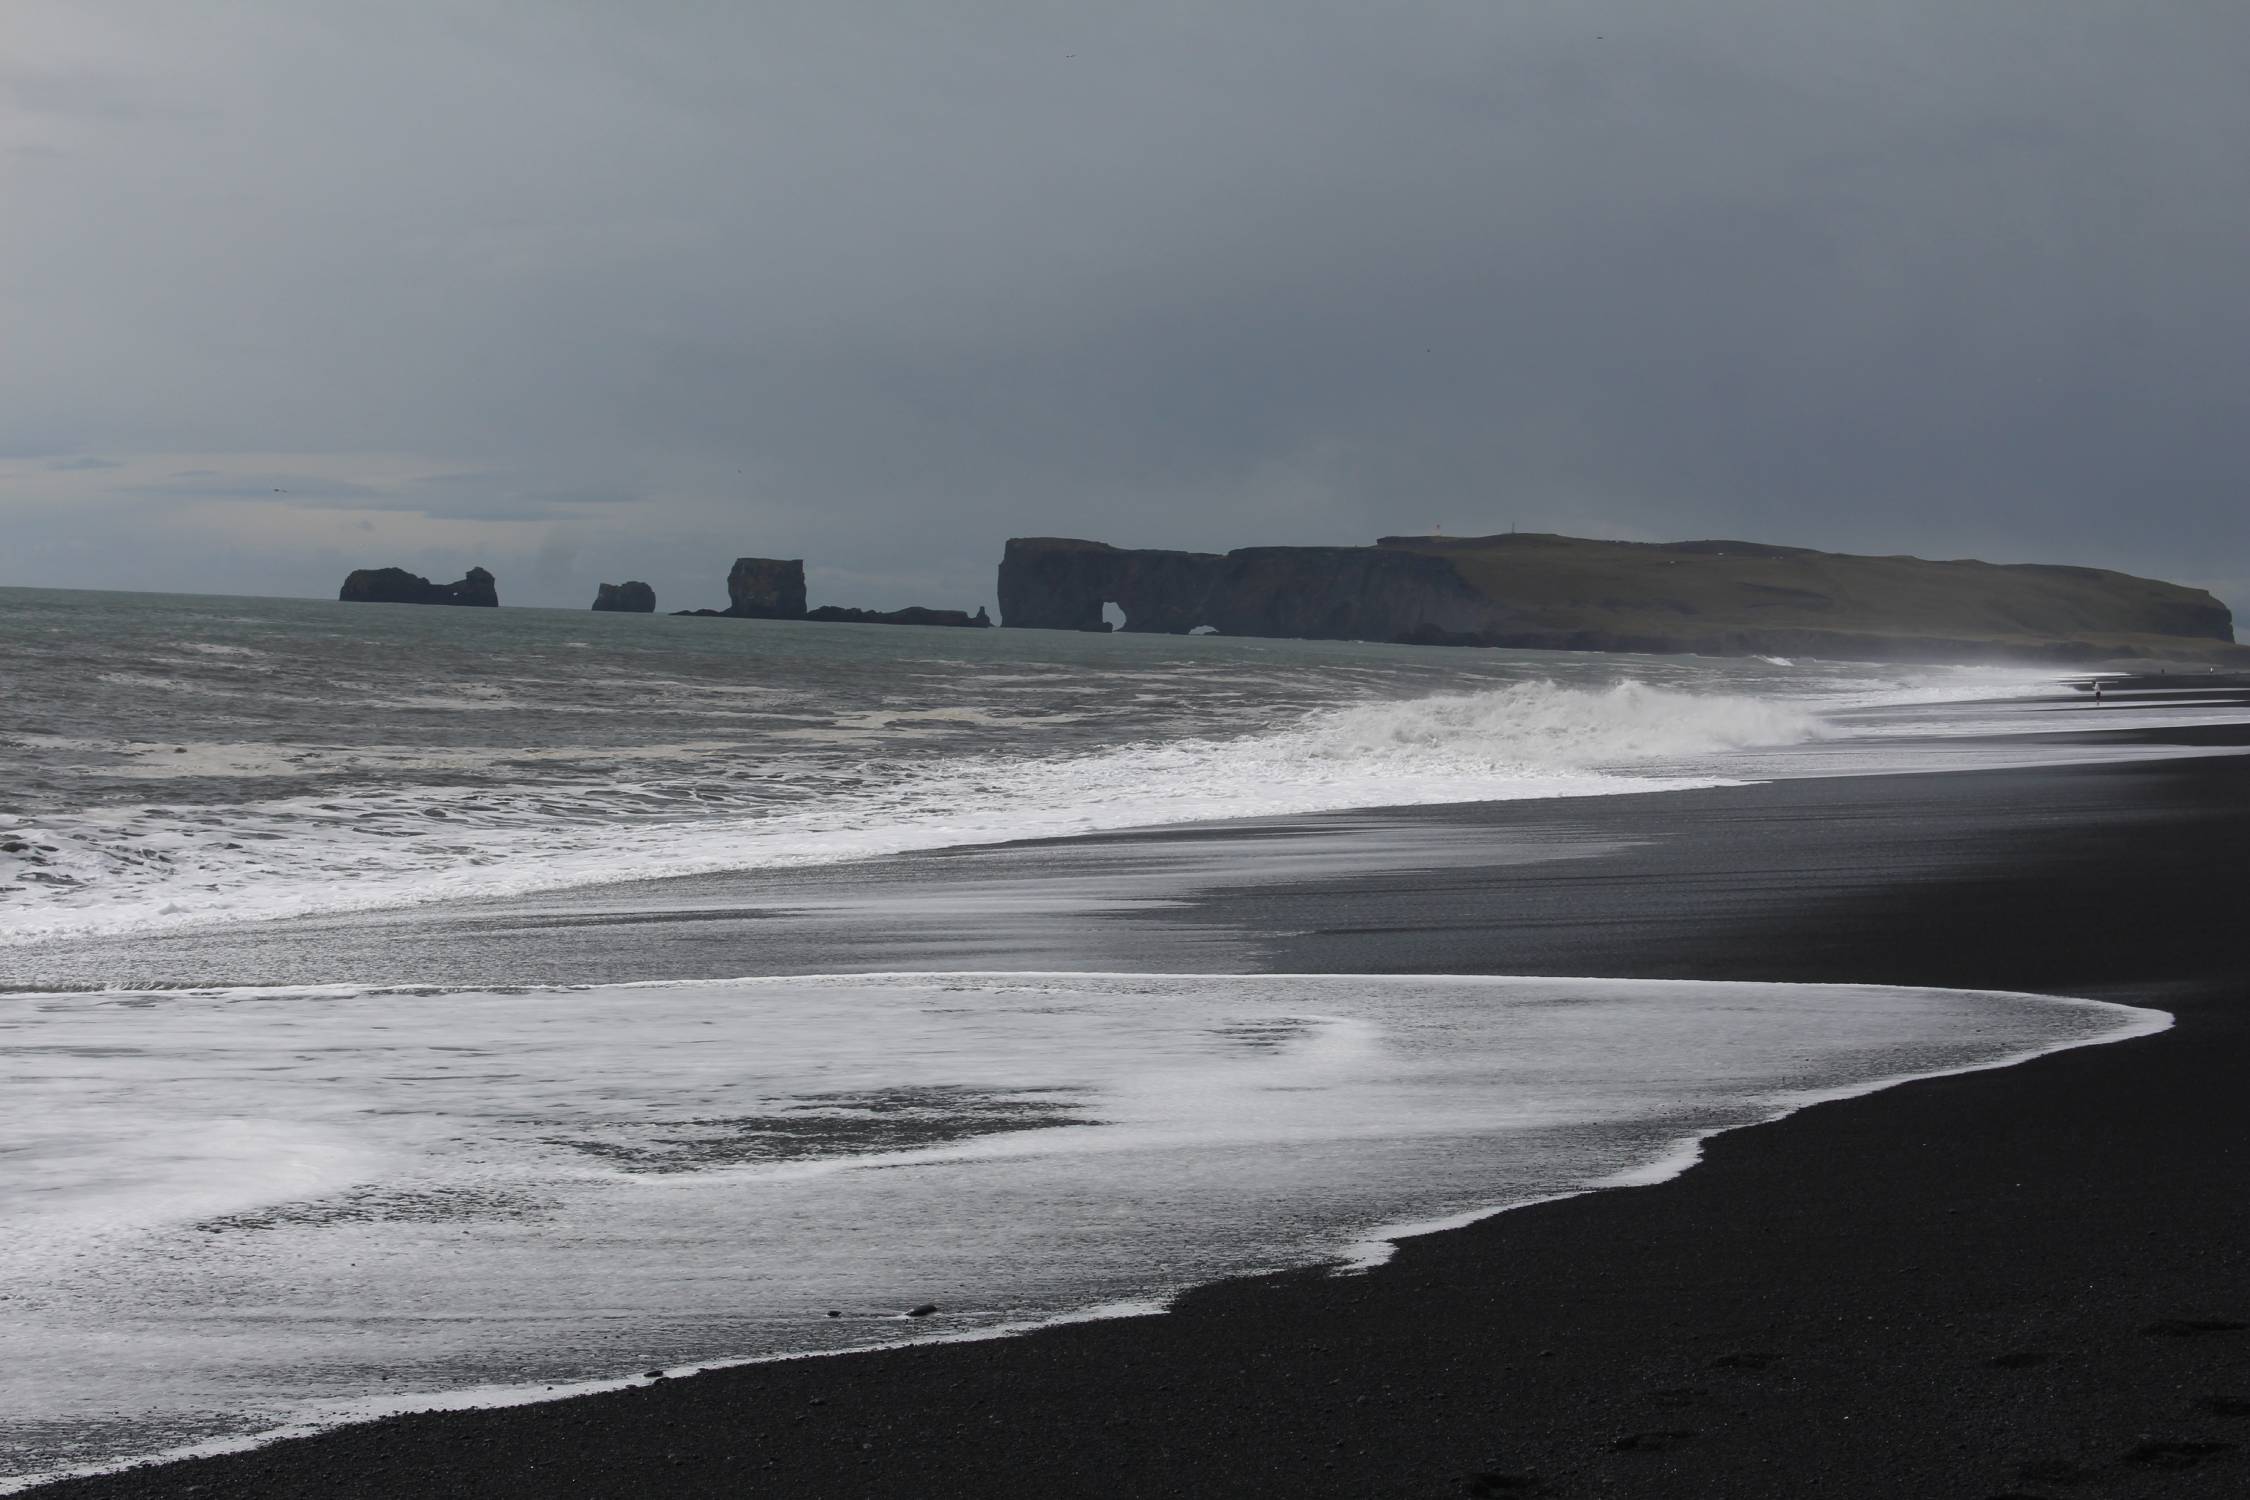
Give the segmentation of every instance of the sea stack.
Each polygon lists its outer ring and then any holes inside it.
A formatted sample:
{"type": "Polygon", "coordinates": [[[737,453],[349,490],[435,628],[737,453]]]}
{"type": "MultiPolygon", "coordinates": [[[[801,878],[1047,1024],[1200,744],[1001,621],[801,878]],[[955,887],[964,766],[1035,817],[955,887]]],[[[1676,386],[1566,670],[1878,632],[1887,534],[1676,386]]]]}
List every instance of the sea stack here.
{"type": "Polygon", "coordinates": [[[753,557],[737,558],[726,582],[731,603],[726,613],[735,617],[777,619],[802,619],[806,614],[806,588],[803,561],[753,557]]]}
{"type": "Polygon", "coordinates": [[[591,607],[594,611],[654,613],[656,607],[656,597],[652,587],[643,581],[629,581],[623,584],[599,583],[597,597],[591,607]]]}
{"type": "Polygon", "coordinates": [[[401,603],[498,607],[495,575],[481,567],[472,567],[461,581],[440,585],[396,567],[351,571],[338,593],[341,602],[401,603]]]}

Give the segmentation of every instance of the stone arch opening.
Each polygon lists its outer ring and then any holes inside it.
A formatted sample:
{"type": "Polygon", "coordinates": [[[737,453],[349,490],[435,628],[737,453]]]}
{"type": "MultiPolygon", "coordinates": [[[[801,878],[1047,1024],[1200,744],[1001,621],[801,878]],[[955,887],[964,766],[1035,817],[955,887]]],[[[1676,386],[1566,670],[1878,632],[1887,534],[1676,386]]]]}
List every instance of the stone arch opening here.
{"type": "Polygon", "coordinates": [[[1122,606],[1116,600],[1104,600],[1101,605],[1101,613],[1104,624],[1110,631],[1120,631],[1126,628],[1128,617],[1122,606]]]}

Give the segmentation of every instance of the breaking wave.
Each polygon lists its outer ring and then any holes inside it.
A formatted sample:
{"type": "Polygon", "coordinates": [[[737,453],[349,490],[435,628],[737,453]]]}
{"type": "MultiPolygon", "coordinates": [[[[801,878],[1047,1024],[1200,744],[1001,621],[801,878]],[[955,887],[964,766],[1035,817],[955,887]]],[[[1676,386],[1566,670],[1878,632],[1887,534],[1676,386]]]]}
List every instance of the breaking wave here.
{"type": "Polygon", "coordinates": [[[1272,730],[1141,741],[1060,756],[976,751],[931,757],[795,763],[790,742],[686,746],[627,772],[613,763],[543,760],[504,784],[451,785],[402,777],[300,796],[230,803],[110,806],[0,822],[0,944],[506,895],[631,880],[838,861],[892,853],[1193,821],[1388,806],[1651,791],[1726,781],[1729,751],[1806,742],[1825,733],[1811,709],[1746,695],[1691,693],[1629,681],[1599,689],[1540,682],[1314,710],[1272,730]]]}
{"type": "Polygon", "coordinates": [[[1600,690],[1574,689],[1539,681],[1485,692],[1440,695],[1406,702],[1357,705],[1314,716],[1302,729],[1317,753],[1354,758],[1392,754],[1440,757],[1484,770],[1514,767],[1589,768],[1618,762],[1707,756],[1732,749],[1800,743],[1823,733],[1821,717],[1802,707],[1744,695],[1689,693],[1628,680],[1600,690]]]}

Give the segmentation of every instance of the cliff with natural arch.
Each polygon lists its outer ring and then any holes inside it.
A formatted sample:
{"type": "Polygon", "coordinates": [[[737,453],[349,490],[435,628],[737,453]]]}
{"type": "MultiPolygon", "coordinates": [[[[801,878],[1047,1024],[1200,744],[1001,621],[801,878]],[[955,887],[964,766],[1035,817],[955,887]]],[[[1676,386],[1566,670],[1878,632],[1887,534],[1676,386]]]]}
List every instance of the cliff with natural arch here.
{"type": "Polygon", "coordinates": [[[2181,658],[2239,663],[2228,607],[2201,589],[2095,568],[1842,554],[1740,541],[1612,542],[1540,534],[1509,534],[1476,538],[1386,537],[1370,547],[1248,547],[1221,554],[1117,547],[1071,538],[1013,538],[1007,543],[998,584],[1003,626],[1103,631],[1105,603],[1122,610],[1127,633],[1185,633],[1206,628],[1230,635],[1559,649],[1715,654],[1780,654],[1880,660],[2181,658]]]}

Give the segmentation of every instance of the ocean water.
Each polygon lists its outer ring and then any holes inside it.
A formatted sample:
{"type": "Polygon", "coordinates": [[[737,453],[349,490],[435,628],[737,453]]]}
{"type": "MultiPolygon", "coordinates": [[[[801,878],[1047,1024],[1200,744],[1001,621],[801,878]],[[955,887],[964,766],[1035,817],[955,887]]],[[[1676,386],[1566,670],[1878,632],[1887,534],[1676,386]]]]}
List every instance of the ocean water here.
{"type": "MultiPolygon", "coordinates": [[[[0,1483],[434,1403],[525,1399],[659,1368],[999,1331],[1102,1309],[1146,1309],[1191,1283],[1268,1267],[1369,1262],[1389,1232],[1678,1169],[1699,1137],[1841,1092],[2136,1034],[2159,1015],[2059,998],[1859,987],[1208,972],[1208,952],[1160,937],[1106,941],[1007,973],[933,973],[1030,914],[1160,905],[1217,886],[1346,871],[1589,854],[1419,833],[1408,850],[1354,809],[1534,797],[1614,796],[1759,778],[2033,762],[2117,753],[2048,731],[2090,728],[2087,703],[2036,671],[1417,649],[1365,644],[1078,635],[0,590],[0,1298],[0,1483]],[[629,918],[634,935],[581,974],[474,977],[452,948],[394,934],[548,905],[629,918]],[[696,949],[699,908],[789,872],[823,876],[787,930],[890,934],[901,974],[820,973],[822,950],[739,943],[696,949]],[[923,879],[930,850],[1246,819],[1262,833],[1116,845],[1071,879],[997,858],[983,881],[923,879]],[[224,972],[288,973],[291,983],[208,987],[211,952],[224,972]]],[[[2194,718],[2194,707],[2109,705],[2099,727],[2194,718]]]]}
{"type": "Polygon", "coordinates": [[[1928,705],[2020,693],[2043,681],[2035,671],[1448,650],[1335,643],[815,625],[525,610],[474,611],[296,601],[0,590],[0,944],[512,894],[637,878],[844,860],[909,850],[1176,822],[1380,805],[1633,792],[1809,768],[1745,755],[1829,742],[1861,769],[1895,763],[1888,739],[1948,730],[1928,705]]]}

